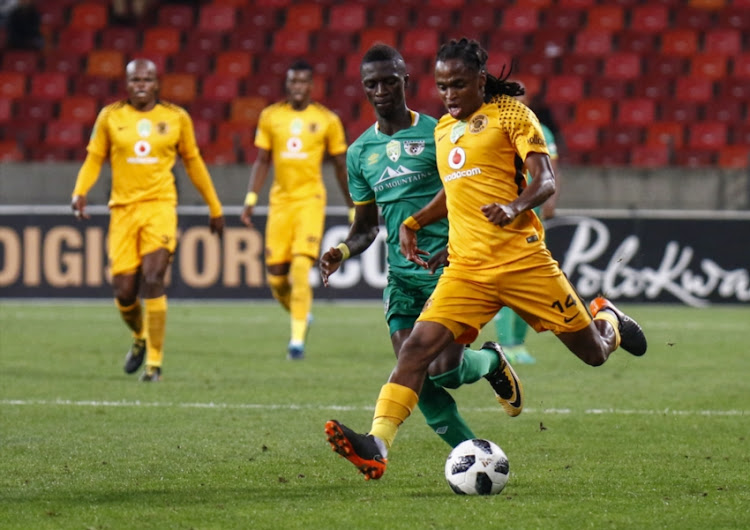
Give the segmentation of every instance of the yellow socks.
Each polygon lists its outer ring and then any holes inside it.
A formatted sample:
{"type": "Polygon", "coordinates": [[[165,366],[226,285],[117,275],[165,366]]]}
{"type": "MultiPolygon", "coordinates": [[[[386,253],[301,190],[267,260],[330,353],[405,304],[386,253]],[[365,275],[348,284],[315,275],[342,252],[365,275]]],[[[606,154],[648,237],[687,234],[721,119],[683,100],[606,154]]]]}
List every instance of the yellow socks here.
{"type": "Polygon", "coordinates": [[[132,305],[124,306],[115,298],[115,304],[120,312],[122,318],[128,327],[132,330],[134,338],[139,339],[143,339],[146,335],[143,323],[143,313],[140,299],[137,299],[132,305]]]}
{"type": "Polygon", "coordinates": [[[147,354],[146,359],[146,367],[161,367],[163,359],[163,346],[165,334],[166,317],[167,309],[167,298],[165,294],[160,297],[144,300],[146,316],[146,325],[148,332],[147,354]]]}
{"type": "Polygon", "coordinates": [[[302,346],[304,344],[307,331],[308,323],[307,319],[312,305],[312,289],[309,282],[309,272],[313,263],[312,259],[306,256],[295,256],[292,261],[290,270],[291,282],[290,312],[291,314],[291,337],[290,344],[302,346]]]}
{"type": "Polygon", "coordinates": [[[411,389],[405,386],[394,383],[387,383],[382,387],[376,403],[374,417],[370,434],[382,440],[388,449],[390,449],[399,427],[409,416],[419,400],[418,395],[411,389]]]}
{"type": "Polygon", "coordinates": [[[274,275],[268,274],[267,278],[271,291],[272,295],[282,306],[286,311],[290,311],[291,288],[287,275],[274,275]]]}
{"type": "Polygon", "coordinates": [[[613,328],[615,334],[615,338],[616,348],[620,346],[621,338],[619,328],[619,321],[616,315],[606,309],[603,309],[598,312],[594,318],[594,320],[603,320],[609,323],[613,328]]]}

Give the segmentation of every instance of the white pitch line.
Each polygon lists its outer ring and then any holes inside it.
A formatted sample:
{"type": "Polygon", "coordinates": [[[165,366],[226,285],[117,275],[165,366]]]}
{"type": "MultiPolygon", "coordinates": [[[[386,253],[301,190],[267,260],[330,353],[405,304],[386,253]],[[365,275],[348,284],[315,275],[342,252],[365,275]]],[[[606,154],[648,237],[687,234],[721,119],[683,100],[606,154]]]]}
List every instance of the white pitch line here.
{"type": "MultiPolygon", "coordinates": [[[[128,401],[111,401],[67,400],[63,399],[49,400],[4,399],[0,401],[0,406],[60,406],[83,407],[141,407],[164,408],[185,408],[226,410],[230,409],[277,410],[310,410],[359,411],[372,411],[374,407],[368,406],[321,405],[275,404],[229,403],[217,403],[213,402],[203,403],[158,402],[128,401]]],[[[750,411],[740,410],[676,410],[668,408],[662,409],[617,409],[613,408],[576,410],[567,408],[561,409],[554,408],[540,409],[526,408],[525,412],[535,414],[546,414],[567,415],[578,414],[601,415],[637,415],[692,416],[750,416],[750,411]]],[[[462,408],[462,410],[473,412],[486,412],[499,411],[497,407],[462,408]]]]}

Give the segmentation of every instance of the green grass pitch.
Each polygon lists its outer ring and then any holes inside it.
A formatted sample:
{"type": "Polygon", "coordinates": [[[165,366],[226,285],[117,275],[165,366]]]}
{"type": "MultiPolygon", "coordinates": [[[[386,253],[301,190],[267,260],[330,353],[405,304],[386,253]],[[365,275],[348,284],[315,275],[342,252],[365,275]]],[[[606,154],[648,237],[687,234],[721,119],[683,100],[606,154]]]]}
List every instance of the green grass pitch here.
{"type": "MultiPolygon", "coordinates": [[[[304,362],[286,361],[288,318],[272,303],[170,302],[163,382],[148,385],[121,371],[129,337],[112,302],[4,302],[0,302],[0,529],[308,529],[325,528],[426,529],[649,528],[710,529],[750,528],[750,308],[737,306],[696,309],[682,306],[622,304],[646,329],[650,351],[641,359],[618,350],[602,368],[586,367],[548,332],[528,337],[538,364],[517,367],[526,391],[526,411],[516,419],[505,416],[484,380],[452,392],[474,432],[499,444],[509,456],[512,474],[505,490],[495,497],[464,497],[453,494],[444,480],[443,465],[450,448],[426,427],[418,410],[403,426],[391,451],[388,469],[382,480],[365,482],[352,466],[329,449],[322,432],[325,421],[334,417],[360,431],[369,429],[374,401],[395,362],[379,303],[317,303],[304,362]]],[[[490,325],[475,344],[494,338],[490,325]]]]}

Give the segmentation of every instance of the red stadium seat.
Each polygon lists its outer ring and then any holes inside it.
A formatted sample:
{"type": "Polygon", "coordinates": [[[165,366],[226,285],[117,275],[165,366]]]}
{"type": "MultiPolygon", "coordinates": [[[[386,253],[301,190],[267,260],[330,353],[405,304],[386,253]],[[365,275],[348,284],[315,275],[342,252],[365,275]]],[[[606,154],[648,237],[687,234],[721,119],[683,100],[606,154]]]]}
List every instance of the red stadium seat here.
{"type": "Polygon", "coordinates": [[[206,120],[199,119],[197,120],[193,120],[193,124],[196,140],[199,147],[209,144],[212,140],[212,123],[206,120]]]}
{"type": "Polygon", "coordinates": [[[203,77],[201,95],[207,99],[212,99],[220,101],[229,102],[237,97],[239,92],[239,84],[237,78],[214,74],[203,77]]]}
{"type": "Polygon", "coordinates": [[[523,5],[510,5],[501,11],[501,16],[500,33],[510,32],[517,33],[530,33],[535,32],[538,28],[539,12],[537,8],[523,5]]]}
{"type": "Polygon", "coordinates": [[[195,54],[188,52],[181,52],[172,58],[172,65],[171,69],[173,73],[186,73],[200,76],[210,73],[210,57],[204,54],[195,54]]]}
{"type": "Polygon", "coordinates": [[[55,102],[48,99],[25,98],[17,102],[16,107],[15,117],[18,118],[31,121],[44,122],[50,121],[55,116],[55,102]]]}
{"type": "Polygon", "coordinates": [[[228,5],[209,4],[201,5],[198,17],[197,25],[197,29],[201,31],[212,32],[229,32],[235,27],[236,15],[235,7],[228,5]]]}
{"type": "Polygon", "coordinates": [[[526,51],[528,36],[523,33],[510,33],[490,32],[489,35],[487,49],[490,54],[498,52],[514,55],[522,54],[526,51]]]}
{"type": "Polygon", "coordinates": [[[627,97],[631,84],[628,80],[601,77],[593,80],[588,84],[588,97],[603,98],[614,100],[619,100],[627,97]]]}
{"type": "MultiPolygon", "coordinates": [[[[395,47],[397,44],[398,35],[396,30],[391,28],[369,28],[362,31],[359,36],[359,51],[361,55],[368,50],[374,43],[383,43],[395,47]]],[[[358,65],[361,60],[361,56],[355,56],[358,65]]]]}
{"type": "Polygon", "coordinates": [[[722,122],[718,122],[701,121],[692,124],[687,128],[688,132],[687,147],[700,150],[717,150],[727,144],[727,134],[728,128],[726,123],[722,122]]]}
{"type": "Polygon", "coordinates": [[[231,32],[229,36],[229,44],[228,49],[242,51],[253,54],[266,52],[270,48],[271,38],[270,33],[261,29],[248,26],[240,26],[231,32]]]}
{"type": "Polygon", "coordinates": [[[233,121],[219,123],[217,129],[216,143],[233,145],[235,149],[243,150],[254,146],[254,139],[257,122],[252,123],[233,121]]]}
{"type": "MultiPolygon", "coordinates": [[[[548,105],[548,110],[549,112],[557,123],[564,123],[573,121],[575,105],[574,103],[553,103],[548,105]]],[[[531,90],[528,94],[532,94],[531,90]]]]}
{"type": "Polygon", "coordinates": [[[212,122],[222,121],[226,119],[228,115],[227,110],[228,106],[226,102],[222,101],[212,100],[202,98],[198,98],[187,105],[190,113],[193,119],[200,119],[212,122]]]}
{"type": "Polygon", "coordinates": [[[673,99],[669,99],[660,101],[659,110],[659,118],[664,121],[684,122],[688,123],[696,121],[698,117],[698,107],[694,102],[684,101],[673,99]]]}
{"type": "Polygon", "coordinates": [[[434,58],[438,49],[439,43],[439,34],[436,30],[430,29],[416,28],[403,34],[402,33],[401,52],[405,55],[410,55],[434,58]]]}
{"type": "Polygon", "coordinates": [[[733,5],[727,6],[718,11],[718,26],[722,28],[730,28],[740,30],[750,30],[750,11],[747,7],[733,5]]]}
{"type": "Polygon", "coordinates": [[[208,165],[221,165],[236,164],[238,160],[236,149],[232,142],[212,143],[201,147],[201,153],[204,160],[208,165]]]}
{"type": "Polygon", "coordinates": [[[119,51],[115,50],[94,50],[88,55],[87,69],[86,73],[89,75],[115,79],[119,79],[123,76],[125,69],[123,54],[119,51]]]}
{"type": "Polygon", "coordinates": [[[624,25],[624,16],[622,6],[616,5],[596,5],[587,9],[586,22],[586,27],[593,30],[602,30],[612,32],[616,32],[622,30],[624,25]]]}
{"type": "Polygon", "coordinates": [[[600,30],[590,30],[586,29],[575,33],[574,48],[575,53],[585,55],[590,55],[603,56],[611,53],[613,44],[613,38],[611,32],[600,30]]]}
{"type": "Polygon", "coordinates": [[[310,50],[310,35],[306,32],[286,29],[282,29],[275,32],[273,36],[272,52],[280,55],[295,56],[302,56],[308,54],[310,50]]]}
{"type": "Polygon", "coordinates": [[[669,151],[667,147],[651,146],[637,146],[632,149],[631,154],[630,163],[632,167],[651,168],[661,168],[669,165],[669,151]]]}
{"type": "Polygon", "coordinates": [[[92,30],[81,30],[70,27],[64,27],[58,35],[57,47],[58,51],[76,54],[86,54],[95,47],[95,32],[92,30]]]}
{"type": "Polygon", "coordinates": [[[224,49],[224,34],[221,32],[202,30],[198,30],[190,33],[190,37],[182,47],[182,51],[190,51],[197,54],[203,53],[208,54],[216,54],[224,49]]]}
{"type": "Polygon", "coordinates": [[[107,98],[112,95],[113,89],[112,81],[109,79],[83,75],[85,76],[73,76],[73,94],[81,95],[100,100],[107,98]]]}
{"type": "Polygon", "coordinates": [[[713,13],[705,8],[689,7],[682,6],[680,9],[674,9],[674,27],[694,29],[694,30],[703,31],[713,26],[713,13]]]}
{"type": "Polygon", "coordinates": [[[59,119],[70,122],[77,122],[90,125],[94,123],[99,110],[99,106],[97,100],[91,98],[86,96],[66,96],[60,103],[59,119]]]}
{"type": "Polygon", "coordinates": [[[465,9],[460,11],[460,19],[458,28],[462,34],[469,35],[475,35],[494,30],[497,25],[497,15],[500,10],[495,9],[491,6],[478,5],[474,4],[470,9],[465,9]]]}
{"type": "Polygon", "coordinates": [[[35,145],[30,148],[29,159],[36,161],[49,163],[71,160],[71,151],[72,149],[65,146],[59,146],[40,144],[42,145],[35,145]]]}
{"type": "Polygon", "coordinates": [[[79,146],[83,141],[83,125],[78,122],[71,122],[60,120],[54,120],[46,124],[45,142],[49,145],[53,146],[66,147],[70,148],[79,146]]]}
{"type": "Polygon", "coordinates": [[[376,9],[372,11],[373,21],[371,27],[376,28],[388,28],[398,30],[410,29],[412,22],[412,10],[411,6],[401,2],[389,4],[388,9],[376,9]]]}
{"type": "Polygon", "coordinates": [[[25,74],[30,74],[35,73],[38,69],[39,55],[36,51],[16,50],[7,50],[2,55],[2,71],[6,71],[19,72],[25,74]]]}
{"type": "Polygon", "coordinates": [[[740,30],[734,29],[727,29],[705,31],[703,51],[710,54],[731,55],[736,55],[742,51],[742,38],[740,30]]]}
{"type": "Polygon", "coordinates": [[[579,123],[567,123],[562,125],[562,135],[565,139],[568,150],[572,151],[585,152],[592,151],[598,148],[599,144],[599,131],[598,127],[591,125],[579,123]]]}
{"type": "Polygon", "coordinates": [[[54,72],[42,72],[36,74],[31,77],[31,89],[30,94],[35,97],[56,100],[62,99],[68,93],[68,78],[65,74],[54,72]]]}
{"type": "Polygon", "coordinates": [[[449,9],[444,9],[426,10],[416,10],[414,23],[415,27],[434,29],[440,31],[448,31],[453,30],[458,15],[449,9]]]}
{"type": "Polygon", "coordinates": [[[697,168],[711,168],[716,166],[716,150],[698,150],[690,148],[685,149],[676,151],[674,157],[674,164],[681,167],[697,168]]]}
{"type": "Polygon", "coordinates": [[[750,167],[750,146],[736,146],[725,146],[719,150],[717,163],[722,169],[745,169],[750,167]]]}
{"type": "Polygon", "coordinates": [[[272,54],[265,54],[257,57],[256,70],[256,75],[272,78],[275,83],[282,84],[287,70],[295,58],[284,55],[272,54]]]}
{"type": "Polygon", "coordinates": [[[691,56],[697,52],[698,44],[698,32],[688,29],[670,29],[661,34],[661,53],[665,55],[672,55],[686,57],[691,56]]]}
{"type": "Polygon", "coordinates": [[[693,56],[690,60],[690,75],[694,77],[701,77],[711,79],[719,79],[725,77],[727,70],[727,57],[723,55],[712,53],[700,53],[693,56]]]}
{"type": "Polygon", "coordinates": [[[518,72],[524,74],[528,74],[547,77],[556,74],[556,64],[555,59],[542,54],[535,53],[531,53],[524,56],[522,61],[517,62],[518,72]]]}
{"type": "Polygon", "coordinates": [[[0,123],[6,123],[11,119],[12,115],[12,103],[10,99],[0,98],[0,123]]]}
{"type": "Polygon", "coordinates": [[[315,75],[320,77],[320,81],[313,86],[325,86],[325,79],[332,78],[341,72],[341,63],[342,57],[330,54],[325,54],[319,53],[317,54],[311,54],[307,56],[307,59],[313,68],[315,75]]]}
{"type": "Polygon", "coordinates": [[[165,100],[180,104],[188,103],[193,101],[197,95],[196,79],[195,75],[188,73],[169,73],[162,74],[160,84],[160,96],[165,100]]]}
{"type": "Polygon", "coordinates": [[[333,4],[329,10],[329,26],[341,32],[357,32],[365,28],[367,24],[367,13],[365,5],[351,3],[333,4]]]}
{"type": "Polygon", "coordinates": [[[240,51],[223,51],[216,55],[215,60],[215,74],[231,76],[239,78],[244,78],[252,73],[252,62],[251,57],[248,53],[240,51]]]}
{"type": "Polygon", "coordinates": [[[171,4],[159,6],[157,18],[159,26],[175,28],[184,31],[191,30],[194,25],[194,12],[193,7],[189,5],[171,4]]]}
{"type": "Polygon", "coordinates": [[[116,50],[125,53],[130,53],[135,52],[138,48],[138,35],[135,29],[127,27],[114,26],[105,28],[100,33],[101,48],[104,49],[116,50]]]}
{"type": "Polygon", "coordinates": [[[746,79],[750,79],[750,52],[745,52],[747,53],[739,54],[731,58],[732,64],[732,76],[736,78],[746,79]]]}
{"type": "Polygon", "coordinates": [[[641,58],[639,54],[623,52],[611,54],[604,58],[604,76],[607,77],[621,79],[635,79],[640,77],[641,73],[641,58]]]}
{"type": "Polygon", "coordinates": [[[17,141],[19,145],[26,146],[38,145],[42,140],[42,130],[43,124],[39,122],[31,121],[21,118],[16,118],[9,121],[6,127],[0,129],[0,135],[6,140],[12,140],[17,141]]]}
{"type": "Polygon", "coordinates": [[[570,8],[558,7],[553,7],[542,11],[542,18],[540,26],[543,30],[554,31],[562,31],[566,32],[577,31],[587,26],[583,23],[585,14],[583,10],[570,8]]]}
{"type": "Polygon", "coordinates": [[[51,72],[59,72],[69,75],[81,73],[83,60],[81,55],[63,51],[55,50],[53,51],[49,51],[44,54],[44,70],[51,72]]]}
{"type": "Polygon", "coordinates": [[[631,15],[630,24],[631,29],[641,32],[654,33],[660,33],[666,30],[669,26],[669,11],[667,6],[656,4],[648,4],[646,5],[640,5],[633,7],[630,11],[631,15]]]}
{"type": "Polygon", "coordinates": [[[750,122],[743,121],[741,122],[736,122],[729,125],[729,138],[732,145],[750,146],[750,122]]]}
{"type": "Polygon", "coordinates": [[[55,33],[68,24],[68,6],[61,3],[46,2],[43,9],[40,10],[40,23],[43,34],[50,34],[55,33]]]}
{"type": "Polygon", "coordinates": [[[578,102],[575,109],[575,121],[579,123],[597,126],[601,127],[610,124],[612,119],[612,104],[610,100],[606,99],[585,99],[578,102]]]}
{"type": "Polygon", "coordinates": [[[282,13],[284,12],[277,7],[271,6],[263,6],[257,3],[247,8],[243,8],[238,11],[240,18],[236,29],[249,28],[256,30],[260,30],[265,32],[279,28],[282,22],[282,13]]]}
{"type": "Polygon", "coordinates": [[[304,3],[300,4],[292,4],[286,11],[286,18],[284,28],[302,31],[314,31],[322,28],[323,24],[323,16],[322,5],[315,3],[304,3]]]}
{"type": "Polygon", "coordinates": [[[646,133],[645,145],[651,147],[657,147],[666,146],[672,149],[678,149],[682,148],[684,144],[685,128],[685,124],[678,122],[663,122],[657,121],[647,126],[646,133]]]}
{"type": "Polygon", "coordinates": [[[628,126],[644,126],[649,124],[655,120],[655,105],[653,100],[647,99],[634,99],[621,100],[617,104],[618,109],[617,116],[617,123],[628,126]]]}
{"type": "Polygon", "coordinates": [[[565,54],[560,59],[560,72],[567,74],[573,74],[586,78],[599,77],[602,73],[602,58],[594,56],[587,56],[575,54],[565,54]]]}
{"type": "Polygon", "coordinates": [[[551,77],[547,79],[546,100],[549,103],[577,103],[583,96],[583,91],[584,83],[581,77],[573,75],[562,75],[551,77]]]}
{"type": "Polygon", "coordinates": [[[750,102],[750,79],[734,78],[726,78],[718,82],[719,86],[718,95],[721,97],[727,97],[750,102]]]}
{"type": "Polygon", "coordinates": [[[24,155],[18,144],[15,140],[5,140],[0,142],[0,162],[19,162],[24,160],[24,155]]]}
{"type": "Polygon", "coordinates": [[[729,123],[745,119],[745,113],[741,101],[730,99],[715,99],[703,105],[704,109],[703,117],[707,121],[716,121],[729,123]]]}
{"type": "Polygon", "coordinates": [[[664,56],[656,54],[645,57],[645,64],[644,73],[651,75],[669,77],[675,77],[683,75],[687,72],[688,59],[684,57],[674,56],[664,56]]]}
{"type": "Polygon", "coordinates": [[[264,97],[252,96],[250,97],[244,97],[233,100],[230,105],[230,113],[229,120],[235,122],[241,122],[254,124],[257,123],[260,113],[269,103],[264,97]]]}
{"type": "Polygon", "coordinates": [[[181,48],[181,34],[179,29],[167,27],[153,27],[145,30],[143,37],[142,50],[146,52],[151,52],[160,54],[171,55],[178,53],[181,48]]]}
{"type": "Polygon", "coordinates": [[[100,30],[107,26],[108,22],[108,8],[106,3],[101,3],[86,2],[76,4],[71,7],[69,28],[77,30],[100,30]]]}
{"type": "Polygon", "coordinates": [[[672,97],[672,87],[673,83],[672,78],[656,75],[650,75],[639,79],[633,83],[633,96],[640,98],[648,98],[656,100],[664,100],[672,97]]]}
{"type": "Polygon", "coordinates": [[[641,54],[645,54],[652,53],[655,48],[656,35],[651,33],[646,33],[629,30],[618,32],[616,38],[618,50],[622,52],[629,52],[641,54]]]}
{"type": "Polygon", "coordinates": [[[712,79],[693,77],[680,77],[675,80],[675,98],[682,101],[703,102],[707,102],[712,100],[714,91],[712,79]]]}

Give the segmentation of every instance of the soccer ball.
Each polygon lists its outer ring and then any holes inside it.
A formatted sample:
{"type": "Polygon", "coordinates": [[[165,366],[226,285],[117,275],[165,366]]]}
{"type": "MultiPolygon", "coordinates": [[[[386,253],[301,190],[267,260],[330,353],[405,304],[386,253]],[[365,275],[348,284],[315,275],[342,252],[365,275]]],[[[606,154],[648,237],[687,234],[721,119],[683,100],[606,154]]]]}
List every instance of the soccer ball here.
{"type": "Polygon", "coordinates": [[[446,460],[445,469],[445,476],[452,490],[457,494],[476,495],[492,495],[500,493],[504,488],[508,480],[509,472],[509,461],[501,448],[491,441],[482,439],[465,440],[453,449],[446,460]]]}

